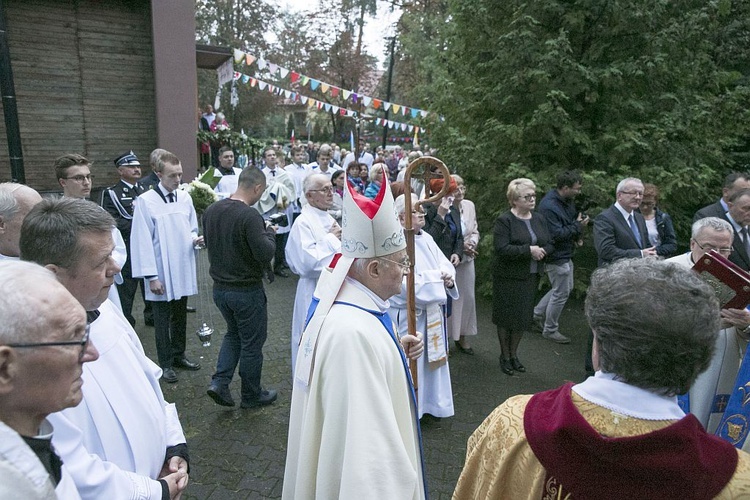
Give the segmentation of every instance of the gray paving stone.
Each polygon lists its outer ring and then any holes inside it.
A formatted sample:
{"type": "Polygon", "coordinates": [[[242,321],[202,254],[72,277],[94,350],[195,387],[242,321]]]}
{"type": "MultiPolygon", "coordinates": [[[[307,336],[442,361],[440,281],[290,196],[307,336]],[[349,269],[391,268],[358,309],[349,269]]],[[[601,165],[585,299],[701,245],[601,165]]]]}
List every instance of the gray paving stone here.
{"type": "MultiPolygon", "coordinates": [[[[191,460],[190,484],[183,499],[190,500],[263,499],[280,497],[282,488],[291,391],[290,332],[296,277],[290,276],[266,285],[269,312],[268,337],[264,350],[263,385],[279,390],[279,399],[271,406],[247,410],[239,409],[239,382],[236,376],[230,387],[238,407],[227,408],[216,405],[205,393],[214,369],[225,325],[212,300],[210,279],[200,283],[201,296],[190,297],[189,304],[197,308],[197,313],[188,315],[188,358],[202,362],[202,369],[194,372],[178,371],[180,379],[177,384],[162,384],[166,400],[176,403],[190,448],[191,460]],[[203,348],[195,333],[204,321],[215,329],[211,346],[203,348]]],[[[518,355],[529,371],[509,378],[499,370],[499,349],[489,303],[479,302],[479,335],[470,340],[477,355],[471,356],[456,352],[450,358],[456,416],[426,425],[423,432],[428,482],[432,499],[449,499],[462,468],[468,437],[495,407],[510,396],[523,393],[531,393],[555,387],[567,380],[581,381],[587,333],[580,304],[571,302],[564,312],[561,323],[564,333],[572,338],[571,344],[559,345],[543,339],[540,334],[528,333],[522,341],[518,355]]],[[[144,326],[141,320],[142,303],[138,296],[134,316],[139,320],[136,328],[148,356],[156,360],[153,328],[144,326]]],[[[203,252],[201,266],[207,265],[203,252]]]]}

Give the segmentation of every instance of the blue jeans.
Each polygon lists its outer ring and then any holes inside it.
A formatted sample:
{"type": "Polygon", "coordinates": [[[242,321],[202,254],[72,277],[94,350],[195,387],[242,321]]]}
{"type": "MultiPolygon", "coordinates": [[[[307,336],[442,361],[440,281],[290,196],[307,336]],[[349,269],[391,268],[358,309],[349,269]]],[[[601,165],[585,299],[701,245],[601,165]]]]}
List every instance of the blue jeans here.
{"type": "Polygon", "coordinates": [[[568,298],[573,288],[574,282],[574,267],[572,261],[559,264],[546,264],[545,269],[551,285],[551,289],[547,293],[540,301],[534,309],[534,317],[545,317],[543,333],[550,334],[559,333],[559,319],[568,298]]]}
{"type": "Polygon", "coordinates": [[[227,323],[227,331],[223,339],[217,362],[216,371],[212,378],[212,382],[222,387],[227,387],[231,381],[238,363],[241,382],[241,392],[242,400],[248,402],[258,398],[261,391],[261,375],[263,360],[262,349],[267,336],[267,300],[262,284],[255,287],[230,290],[214,288],[213,293],[214,302],[227,323]]]}

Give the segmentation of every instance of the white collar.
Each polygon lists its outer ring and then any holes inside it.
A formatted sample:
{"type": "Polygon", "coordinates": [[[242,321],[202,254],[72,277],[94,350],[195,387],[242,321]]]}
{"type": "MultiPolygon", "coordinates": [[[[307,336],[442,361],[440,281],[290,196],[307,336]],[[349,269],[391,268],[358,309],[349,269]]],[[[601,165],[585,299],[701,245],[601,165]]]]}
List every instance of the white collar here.
{"type": "Polygon", "coordinates": [[[728,211],[726,215],[727,218],[734,228],[737,233],[741,233],[743,227],[736,222],[732,217],[728,211]]]}
{"type": "Polygon", "coordinates": [[[615,202],[614,207],[621,213],[627,222],[629,220],[630,214],[631,216],[633,211],[629,212],[617,202],[615,202]]]}
{"type": "Polygon", "coordinates": [[[594,377],[590,377],[583,382],[572,387],[573,391],[587,401],[603,407],[620,414],[644,420],[676,420],[684,418],[685,414],[678,405],[676,396],[665,396],[615,380],[616,375],[597,371],[594,377]]]}
{"type": "Polygon", "coordinates": [[[173,193],[175,194],[175,198],[176,200],[176,195],[175,191],[169,192],[159,181],[158,187],[166,199],[166,197],[170,195],[169,194],[173,193]]]}
{"type": "Polygon", "coordinates": [[[368,288],[364,285],[358,281],[350,277],[346,277],[345,281],[358,289],[364,293],[370,298],[381,313],[385,312],[390,308],[390,304],[388,300],[384,300],[378,296],[368,288]]]}

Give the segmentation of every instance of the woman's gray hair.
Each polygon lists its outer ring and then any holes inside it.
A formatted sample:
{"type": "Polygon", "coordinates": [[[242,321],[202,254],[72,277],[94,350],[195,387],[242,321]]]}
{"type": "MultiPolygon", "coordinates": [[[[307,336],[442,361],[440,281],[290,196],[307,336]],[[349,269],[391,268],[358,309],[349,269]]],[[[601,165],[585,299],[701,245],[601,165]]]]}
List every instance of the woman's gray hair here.
{"type": "Polygon", "coordinates": [[[509,183],[506,195],[509,203],[512,207],[514,201],[520,198],[520,191],[525,188],[529,189],[536,190],[536,186],[532,180],[527,178],[516,178],[509,183]]]}
{"type": "Polygon", "coordinates": [[[692,271],[676,264],[654,259],[622,259],[607,267],[598,269],[592,276],[585,304],[585,313],[597,340],[600,369],[612,374],[625,383],[670,396],[686,393],[699,374],[706,369],[713,354],[717,333],[720,327],[719,303],[712,289],[692,271]]]}
{"type": "Polygon", "coordinates": [[[704,228],[709,227],[718,232],[728,232],[733,240],[734,234],[732,226],[728,221],[715,217],[705,217],[694,222],[691,229],[691,238],[694,240],[699,237],[704,228]]]}
{"type": "MultiPolygon", "coordinates": [[[[397,216],[403,214],[405,210],[405,195],[401,194],[395,199],[394,204],[394,210],[397,216]]],[[[413,208],[418,200],[417,195],[411,192],[412,206],[413,208]]]]}

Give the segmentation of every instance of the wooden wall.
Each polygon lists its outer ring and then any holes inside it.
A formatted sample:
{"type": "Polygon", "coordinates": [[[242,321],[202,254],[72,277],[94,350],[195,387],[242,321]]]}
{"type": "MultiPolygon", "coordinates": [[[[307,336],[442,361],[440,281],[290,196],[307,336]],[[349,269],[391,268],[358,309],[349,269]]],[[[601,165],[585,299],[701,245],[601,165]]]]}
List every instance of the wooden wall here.
{"type": "MultiPolygon", "coordinates": [[[[82,154],[93,162],[94,188],[112,185],[118,178],[112,159],[132,148],[143,164],[147,164],[149,154],[157,145],[152,37],[151,5],[149,0],[5,0],[10,51],[14,74],[27,184],[41,191],[58,190],[52,165],[58,155],[74,152],[82,154]]],[[[0,119],[0,182],[11,179],[4,120],[0,119]]]]}

